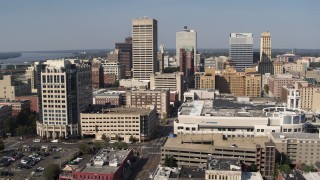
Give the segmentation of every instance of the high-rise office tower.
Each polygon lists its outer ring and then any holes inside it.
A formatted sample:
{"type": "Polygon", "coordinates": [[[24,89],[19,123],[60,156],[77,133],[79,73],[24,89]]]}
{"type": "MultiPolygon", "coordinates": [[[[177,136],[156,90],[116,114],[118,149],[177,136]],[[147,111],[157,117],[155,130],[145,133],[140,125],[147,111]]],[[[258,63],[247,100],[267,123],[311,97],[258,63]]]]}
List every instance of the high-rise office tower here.
{"type": "Polygon", "coordinates": [[[37,123],[37,134],[43,137],[54,138],[65,137],[75,135],[79,135],[79,125],[80,113],[88,108],[89,105],[92,104],[92,80],[91,67],[88,63],[83,63],[78,60],[63,60],[48,60],[39,64],[38,66],[38,77],[40,80],[38,86],[38,96],[39,120],[37,123]]]}
{"type": "Polygon", "coordinates": [[[181,48],[180,51],[180,62],[179,66],[180,68],[180,72],[183,72],[184,74],[185,81],[188,88],[194,88],[194,49],[181,48]]]}
{"type": "Polygon", "coordinates": [[[118,62],[123,65],[125,65],[125,68],[126,78],[131,78],[132,76],[132,39],[131,37],[127,37],[126,39],[125,37],[125,42],[123,43],[115,43],[115,49],[118,50],[118,62]]]}
{"type": "Polygon", "coordinates": [[[261,36],[260,47],[260,59],[258,71],[262,74],[269,73],[273,75],[274,74],[274,70],[273,65],[271,59],[271,37],[270,32],[262,32],[261,36]]]}
{"type": "Polygon", "coordinates": [[[194,67],[197,67],[199,64],[200,59],[198,60],[196,59],[197,55],[197,33],[193,30],[188,29],[186,25],[183,30],[179,32],[176,32],[176,57],[177,63],[175,64],[179,65],[180,63],[180,49],[194,49],[194,53],[193,57],[195,58],[194,63],[194,67]]]}
{"type": "Polygon", "coordinates": [[[231,65],[238,71],[245,71],[245,68],[250,67],[252,67],[253,63],[253,37],[252,33],[231,33],[230,35],[229,44],[230,42],[229,54],[231,65]]]}
{"type": "Polygon", "coordinates": [[[158,72],[157,49],[158,39],[157,20],[144,17],[145,18],[133,19],[132,24],[132,36],[133,70],[133,78],[140,80],[150,80],[150,74],[158,72]]]}

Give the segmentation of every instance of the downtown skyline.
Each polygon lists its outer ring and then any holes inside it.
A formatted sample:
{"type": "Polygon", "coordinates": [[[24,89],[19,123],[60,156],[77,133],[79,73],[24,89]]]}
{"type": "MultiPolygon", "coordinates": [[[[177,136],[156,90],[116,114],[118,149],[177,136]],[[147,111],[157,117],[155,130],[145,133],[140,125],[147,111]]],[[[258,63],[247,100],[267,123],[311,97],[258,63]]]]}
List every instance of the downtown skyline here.
{"type": "Polygon", "coordinates": [[[95,1],[91,3],[81,0],[45,2],[34,0],[28,2],[4,1],[0,3],[0,20],[4,25],[0,30],[0,52],[13,51],[33,51],[56,50],[89,49],[114,49],[114,42],[122,42],[125,37],[130,36],[132,31],[131,26],[132,19],[146,16],[158,20],[158,45],[163,44],[167,50],[175,47],[176,32],[181,31],[185,25],[194,30],[198,33],[198,49],[212,49],[229,48],[229,34],[234,32],[245,33],[253,33],[254,48],[258,49],[260,45],[260,34],[265,31],[271,32],[273,41],[272,49],[282,48],[319,49],[318,43],[320,39],[317,31],[320,27],[314,20],[320,15],[317,9],[320,2],[312,0],[307,3],[298,1],[279,2],[274,0],[268,1],[268,4],[253,1],[237,2],[213,2],[204,0],[200,3],[195,1],[165,0],[160,2],[153,0],[141,0],[132,2],[124,0],[107,2],[103,1],[95,1]]]}

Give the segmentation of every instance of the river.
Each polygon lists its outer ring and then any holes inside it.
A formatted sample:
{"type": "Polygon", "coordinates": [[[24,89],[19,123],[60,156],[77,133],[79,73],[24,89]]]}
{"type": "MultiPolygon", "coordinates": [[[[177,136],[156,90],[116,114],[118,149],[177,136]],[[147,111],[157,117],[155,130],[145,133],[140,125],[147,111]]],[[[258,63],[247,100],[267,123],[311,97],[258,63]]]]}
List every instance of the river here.
{"type": "Polygon", "coordinates": [[[0,64],[28,64],[34,61],[44,60],[51,59],[56,59],[58,58],[71,57],[75,55],[71,52],[62,52],[56,51],[58,52],[22,52],[20,57],[15,58],[11,58],[2,60],[0,60],[0,64]]]}

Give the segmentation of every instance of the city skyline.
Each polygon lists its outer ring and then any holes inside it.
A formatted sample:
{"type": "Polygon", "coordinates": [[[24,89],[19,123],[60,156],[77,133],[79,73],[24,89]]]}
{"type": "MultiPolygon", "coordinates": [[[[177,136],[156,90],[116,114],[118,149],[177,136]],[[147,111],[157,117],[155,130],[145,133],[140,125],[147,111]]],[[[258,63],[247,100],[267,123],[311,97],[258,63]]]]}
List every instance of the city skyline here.
{"type": "Polygon", "coordinates": [[[254,48],[258,50],[260,43],[260,33],[267,31],[272,33],[274,49],[283,48],[318,49],[317,43],[320,41],[320,37],[317,32],[319,25],[313,20],[320,15],[317,9],[320,2],[312,0],[307,3],[300,1],[281,2],[272,0],[265,4],[251,0],[240,3],[201,1],[201,3],[194,1],[175,1],[169,0],[159,1],[151,0],[129,1],[125,0],[108,2],[96,0],[93,4],[83,0],[75,1],[52,1],[44,2],[35,0],[26,2],[7,1],[1,2],[0,11],[0,20],[4,25],[0,30],[0,52],[13,51],[32,51],[86,49],[112,49],[115,42],[120,42],[131,33],[131,21],[136,18],[147,16],[158,20],[158,45],[163,44],[167,49],[175,48],[175,34],[185,26],[195,30],[198,34],[198,49],[211,49],[228,48],[228,35],[233,32],[244,32],[253,33],[254,43],[254,48]]]}

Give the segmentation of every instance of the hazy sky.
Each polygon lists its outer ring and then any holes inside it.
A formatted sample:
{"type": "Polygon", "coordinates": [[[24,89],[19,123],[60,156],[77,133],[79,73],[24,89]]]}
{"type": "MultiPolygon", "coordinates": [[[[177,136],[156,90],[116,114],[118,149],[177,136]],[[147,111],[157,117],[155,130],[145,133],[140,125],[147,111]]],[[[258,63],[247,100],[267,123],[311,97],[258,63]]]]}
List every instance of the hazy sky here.
{"type": "Polygon", "coordinates": [[[181,30],[185,24],[191,29],[195,29],[198,33],[198,48],[228,48],[229,32],[252,32],[254,36],[254,44],[255,48],[259,47],[261,32],[269,30],[272,36],[272,48],[307,48],[320,49],[320,0],[270,0],[266,1],[254,0],[150,0],[0,0],[0,51],[60,50],[73,49],[103,49],[114,48],[114,43],[124,41],[131,31],[131,22],[133,18],[147,16],[158,20],[158,42],[164,44],[166,48],[175,48],[175,33],[181,30]]]}

